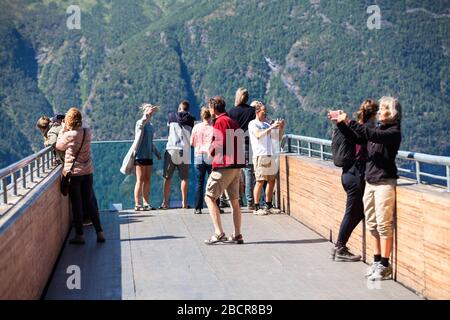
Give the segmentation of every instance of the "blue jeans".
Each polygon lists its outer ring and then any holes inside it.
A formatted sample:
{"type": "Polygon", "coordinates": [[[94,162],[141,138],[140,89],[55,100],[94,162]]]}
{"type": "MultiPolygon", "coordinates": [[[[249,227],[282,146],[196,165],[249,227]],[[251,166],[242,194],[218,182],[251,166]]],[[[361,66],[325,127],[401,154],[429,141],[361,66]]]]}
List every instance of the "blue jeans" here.
{"type": "Polygon", "coordinates": [[[255,178],[253,166],[252,164],[248,164],[246,168],[242,169],[244,170],[245,178],[245,193],[247,202],[247,206],[252,205],[254,205],[255,201],[254,200],[253,191],[255,184],[255,178]]]}
{"type": "Polygon", "coordinates": [[[205,163],[200,157],[201,161],[197,161],[197,157],[196,156],[195,167],[196,176],[195,199],[195,209],[203,209],[203,205],[205,189],[205,181],[206,173],[211,174],[212,169],[212,165],[210,164],[205,163]]]}

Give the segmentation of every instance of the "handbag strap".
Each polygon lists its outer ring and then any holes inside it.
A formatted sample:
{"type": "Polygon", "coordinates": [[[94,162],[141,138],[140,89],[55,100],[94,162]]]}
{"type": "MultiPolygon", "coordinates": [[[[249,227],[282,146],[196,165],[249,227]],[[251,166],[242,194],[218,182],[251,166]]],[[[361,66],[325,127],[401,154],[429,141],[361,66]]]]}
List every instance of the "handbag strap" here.
{"type": "Polygon", "coordinates": [[[78,156],[83,146],[85,138],[85,133],[86,129],[84,127],[83,129],[83,136],[81,144],[79,149],[72,164],[70,171],[71,172],[74,166],[76,161],[77,161],[78,156]]]}

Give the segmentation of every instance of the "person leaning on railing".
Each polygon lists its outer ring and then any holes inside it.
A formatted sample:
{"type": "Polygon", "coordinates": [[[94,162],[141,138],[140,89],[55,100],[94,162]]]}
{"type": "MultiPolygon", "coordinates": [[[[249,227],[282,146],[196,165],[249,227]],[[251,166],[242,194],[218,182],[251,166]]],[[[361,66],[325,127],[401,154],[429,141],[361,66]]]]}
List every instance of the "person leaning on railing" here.
{"type": "Polygon", "coordinates": [[[368,269],[366,275],[371,280],[383,280],[390,279],[392,275],[392,268],[389,262],[392,249],[393,231],[393,219],[396,201],[396,182],[398,178],[395,160],[401,143],[401,105],[397,99],[390,97],[382,97],[379,102],[378,118],[380,125],[373,128],[359,124],[353,120],[348,120],[347,115],[344,113],[338,116],[337,125],[340,129],[346,126],[367,140],[368,158],[365,171],[366,185],[363,201],[366,218],[366,226],[372,236],[374,251],[374,263],[368,269]]]}
{"type": "Polygon", "coordinates": [[[91,218],[93,224],[97,233],[97,242],[104,242],[105,240],[97,206],[94,202],[93,189],[93,165],[91,157],[91,132],[89,128],[82,128],[82,116],[80,111],[76,108],[70,108],[66,114],[64,123],[57,140],[56,149],[65,152],[65,160],[63,170],[64,175],[70,172],[72,176],[70,183],[69,194],[71,201],[76,236],[68,242],[71,244],[84,244],[85,240],[83,234],[83,212],[87,212],[91,218]],[[77,153],[78,156],[74,164],[77,153]]]}
{"type": "Polygon", "coordinates": [[[54,154],[58,159],[59,161],[64,162],[64,152],[59,151],[55,149],[58,135],[62,127],[62,122],[64,118],[64,115],[55,115],[52,119],[45,116],[40,117],[37,122],[36,126],[40,131],[43,137],[45,147],[52,147],[54,154]]]}

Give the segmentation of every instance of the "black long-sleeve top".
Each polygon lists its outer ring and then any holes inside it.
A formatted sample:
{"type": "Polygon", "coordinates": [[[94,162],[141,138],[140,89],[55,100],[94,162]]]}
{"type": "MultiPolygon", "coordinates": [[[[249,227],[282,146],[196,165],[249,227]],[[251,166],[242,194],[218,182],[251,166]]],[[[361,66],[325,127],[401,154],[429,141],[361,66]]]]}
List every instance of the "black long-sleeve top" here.
{"type": "Polygon", "coordinates": [[[353,120],[347,126],[344,122],[338,123],[337,127],[346,136],[350,134],[348,129],[358,136],[368,141],[367,145],[368,159],[366,166],[365,174],[366,180],[370,183],[376,183],[386,179],[397,179],[398,177],[395,159],[399,149],[401,141],[401,128],[398,122],[391,124],[381,124],[380,126],[374,127],[359,124],[353,120]]]}

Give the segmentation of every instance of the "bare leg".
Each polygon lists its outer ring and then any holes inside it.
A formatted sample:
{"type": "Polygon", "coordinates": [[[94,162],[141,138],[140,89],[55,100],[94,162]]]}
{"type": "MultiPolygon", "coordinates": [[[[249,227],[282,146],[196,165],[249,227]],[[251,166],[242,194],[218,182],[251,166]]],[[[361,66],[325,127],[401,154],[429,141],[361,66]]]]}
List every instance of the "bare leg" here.
{"type": "Polygon", "coordinates": [[[188,184],[188,180],[186,179],[182,180],[181,179],[181,184],[182,202],[182,208],[187,208],[187,200],[188,184]]]}
{"type": "Polygon", "coordinates": [[[215,233],[217,236],[222,235],[223,231],[223,229],[220,216],[220,212],[219,208],[216,203],[216,199],[214,199],[208,196],[205,196],[205,201],[207,205],[214,227],[215,233]]]}
{"type": "Polygon", "coordinates": [[[261,191],[262,190],[264,181],[256,181],[254,189],[254,201],[256,205],[259,205],[260,201],[260,197],[261,191]]]}
{"type": "Polygon", "coordinates": [[[374,251],[374,255],[378,255],[381,254],[381,250],[380,239],[378,235],[376,235],[376,236],[372,234],[371,236],[372,240],[373,249],[374,251]]]}
{"type": "Polygon", "coordinates": [[[380,239],[381,249],[381,256],[384,258],[389,258],[391,254],[392,249],[393,237],[385,239],[380,239]]]}
{"type": "Polygon", "coordinates": [[[233,199],[235,200],[230,200],[232,213],[233,217],[234,229],[234,235],[236,236],[241,234],[241,218],[242,218],[241,214],[241,210],[238,199],[233,199]]]}
{"type": "Polygon", "coordinates": [[[143,166],[137,165],[135,166],[136,174],[136,182],[134,191],[135,205],[135,206],[139,206],[140,202],[140,196],[142,191],[144,171],[143,166]]]}
{"type": "Polygon", "coordinates": [[[149,205],[149,198],[150,186],[150,182],[152,170],[152,166],[145,166],[145,170],[143,186],[143,201],[144,205],[149,205]]]}
{"type": "Polygon", "coordinates": [[[277,180],[272,180],[267,183],[266,190],[266,203],[268,202],[272,202],[273,195],[273,191],[275,186],[275,181],[277,180]]]}
{"type": "Polygon", "coordinates": [[[165,179],[164,182],[164,195],[163,206],[167,206],[168,208],[169,202],[170,184],[171,179],[165,179]]]}

